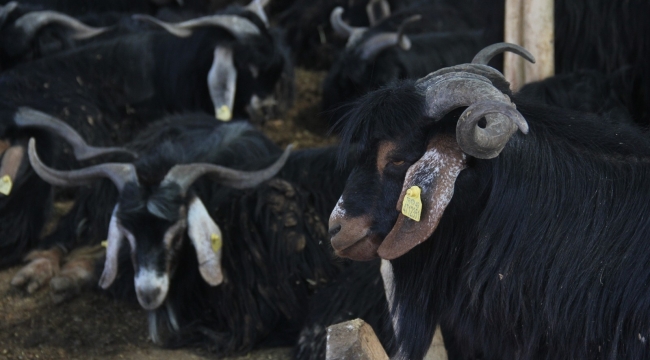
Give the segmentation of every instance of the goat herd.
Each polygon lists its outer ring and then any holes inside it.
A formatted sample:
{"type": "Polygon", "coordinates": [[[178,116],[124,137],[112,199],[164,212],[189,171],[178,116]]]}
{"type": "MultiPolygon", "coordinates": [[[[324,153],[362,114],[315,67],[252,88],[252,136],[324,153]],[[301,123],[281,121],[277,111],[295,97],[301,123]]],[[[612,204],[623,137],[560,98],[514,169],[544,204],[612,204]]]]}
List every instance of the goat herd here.
{"type": "Polygon", "coordinates": [[[650,359],[650,139],[646,133],[650,120],[650,3],[644,0],[555,0],[556,76],[514,91],[499,70],[499,55],[508,50],[534,63],[534,55],[519,46],[503,43],[504,0],[294,0],[254,1],[248,5],[209,0],[24,0],[0,4],[0,267],[22,265],[10,283],[30,294],[44,287],[58,303],[91,288],[123,301],[137,301],[147,311],[149,335],[157,345],[204,347],[221,357],[263,346],[293,346],[295,359],[324,359],[328,325],[360,317],[373,327],[392,359],[423,359],[439,327],[450,359],[650,359]],[[257,128],[268,119],[281,117],[293,104],[293,66],[330,70],[324,82],[321,117],[340,138],[339,146],[292,151],[278,147],[257,128]],[[43,236],[55,200],[74,199],[74,206],[43,236]],[[102,258],[74,256],[79,248],[104,245],[102,258]]]}

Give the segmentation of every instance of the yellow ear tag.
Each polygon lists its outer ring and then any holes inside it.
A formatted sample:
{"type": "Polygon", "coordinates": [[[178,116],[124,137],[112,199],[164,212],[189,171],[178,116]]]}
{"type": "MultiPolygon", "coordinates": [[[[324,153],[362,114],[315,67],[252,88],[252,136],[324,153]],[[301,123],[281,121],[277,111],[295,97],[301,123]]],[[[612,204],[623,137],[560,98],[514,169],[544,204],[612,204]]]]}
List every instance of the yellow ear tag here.
{"type": "Polygon", "coordinates": [[[406,196],[404,198],[402,208],[402,214],[411,219],[419,222],[420,220],[422,209],[422,204],[420,196],[422,190],[417,186],[413,186],[407,190],[406,196]]]}
{"type": "Polygon", "coordinates": [[[225,121],[230,121],[232,117],[232,115],[231,111],[227,105],[223,105],[217,109],[216,110],[216,117],[218,120],[225,121]]]}
{"type": "Polygon", "coordinates": [[[108,244],[107,240],[105,240],[101,242],[101,246],[105,248],[107,248],[108,244]]]}
{"type": "Polygon", "coordinates": [[[215,253],[219,251],[222,247],[222,241],[220,236],[216,234],[212,234],[211,237],[211,245],[212,249],[215,253]]]}
{"type": "Polygon", "coordinates": [[[2,194],[8,196],[11,192],[13,184],[11,177],[8,175],[6,175],[1,178],[0,179],[0,194],[2,194]]]}

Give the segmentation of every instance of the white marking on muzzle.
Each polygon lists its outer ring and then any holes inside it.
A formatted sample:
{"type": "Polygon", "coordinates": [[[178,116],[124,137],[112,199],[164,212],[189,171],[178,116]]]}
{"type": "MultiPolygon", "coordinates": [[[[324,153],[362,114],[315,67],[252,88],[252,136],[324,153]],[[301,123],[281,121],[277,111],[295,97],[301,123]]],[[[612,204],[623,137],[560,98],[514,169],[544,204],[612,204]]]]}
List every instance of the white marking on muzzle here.
{"type": "Polygon", "coordinates": [[[164,301],[168,292],[169,286],[169,278],[167,274],[162,274],[162,277],[157,271],[146,268],[141,268],[135,276],[135,287],[138,300],[140,304],[144,309],[151,310],[155,309],[161,305],[164,301]]]}
{"type": "Polygon", "coordinates": [[[344,199],[343,201],[343,196],[341,196],[338,201],[335,207],[332,211],[330,218],[330,222],[333,219],[340,219],[345,217],[346,216],[346,212],[344,208],[343,209],[343,205],[344,199]]]}

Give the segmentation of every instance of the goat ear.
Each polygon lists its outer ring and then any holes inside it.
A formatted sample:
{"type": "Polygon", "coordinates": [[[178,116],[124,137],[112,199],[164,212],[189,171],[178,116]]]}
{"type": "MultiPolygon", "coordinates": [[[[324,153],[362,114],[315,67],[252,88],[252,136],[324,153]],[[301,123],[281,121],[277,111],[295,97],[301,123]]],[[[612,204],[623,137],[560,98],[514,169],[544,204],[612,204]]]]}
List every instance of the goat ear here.
{"type": "Polygon", "coordinates": [[[7,196],[10,195],[13,185],[17,178],[24,170],[25,166],[21,164],[25,163],[25,147],[23,143],[10,146],[0,155],[1,158],[0,163],[0,194],[7,196]]]}
{"type": "Polygon", "coordinates": [[[208,74],[208,86],[215,111],[215,117],[221,121],[231,121],[232,115],[236,90],[237,74],[237,70],[234,64],[233,57],[233,49],[222,46],[217,46],[214,51],[214,56],[212,65],[208,74]]]}
{"type": "Polygon", "coordinates": [[[106,258],[103,272],[99,282],[99,286],[106,289],[112,284],[116,277],[118,269],[118,255],[123,239],[125,236],[118,223],[117,214],[119,205],[116,205],[114,209],[110,220],[107,241],[106,258]]]}
{"type": "Polygon", "coordinates": [[[400,198],[397,205],[397,210],[401,212],[394,227],[381,244],[378,250],[379,256],[384,259],[391,260],[403,255],[417,245],[428,239],[436,228],[445,209],[453,196],[455,181],[458,175],[466,166],[465,161],[466,157],[453,137],[445,136],[432,139],[424,155],[408,169],[400,198]],[[402,211],[402,206],[408,190],[415,186],[421,189],[422,208],[420,221],[416,221],[404,215],[402,211]]]}
{"type": "Polygon", "coordinates": [[[220,229],[212,219],[204,205],[198,197],[194,197],[190,203],[188,211],[188,234],[196,250],[201,275],[206,282],[212,286],[220,285],[223,280],[223,275],[221,267],[222,245],[222,235],[220,229]]]}

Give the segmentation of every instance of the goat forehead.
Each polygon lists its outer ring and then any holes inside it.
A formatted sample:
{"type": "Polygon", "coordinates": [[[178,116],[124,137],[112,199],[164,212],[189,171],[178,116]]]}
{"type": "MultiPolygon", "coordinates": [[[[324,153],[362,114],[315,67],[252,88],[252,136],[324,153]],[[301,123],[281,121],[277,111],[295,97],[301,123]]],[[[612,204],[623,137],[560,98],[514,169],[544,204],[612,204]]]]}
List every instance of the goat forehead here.
{"type": "Polygon", "coordinates": [[[149,215],[134,219],[129,219],[133,221],[126,229],[132,233],[138,246],[138,250],[144,250],[148,251],[158,249],[158,248],[162,249],[164,244],[163,240],[165,236],[175,223],[155,217],[155,216],[148,214],[149,215]]]}

